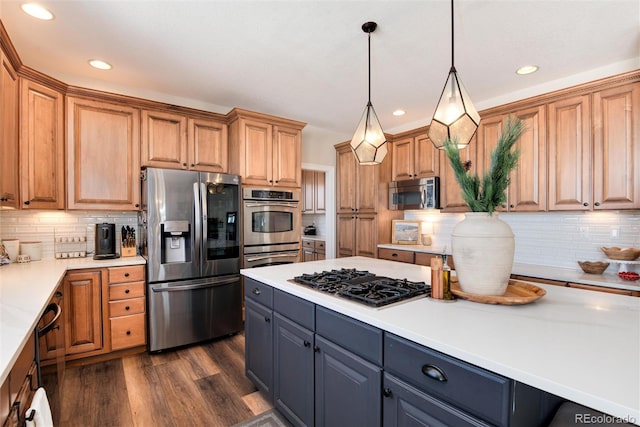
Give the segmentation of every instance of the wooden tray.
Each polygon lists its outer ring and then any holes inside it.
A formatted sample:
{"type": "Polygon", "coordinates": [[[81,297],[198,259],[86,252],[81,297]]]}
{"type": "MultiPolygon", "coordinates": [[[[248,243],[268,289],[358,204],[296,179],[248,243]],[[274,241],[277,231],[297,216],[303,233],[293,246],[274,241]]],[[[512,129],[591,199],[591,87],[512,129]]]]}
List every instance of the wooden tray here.
{"type": "Polygon", "coordinates": [[[478,295],[464,292],[460,289],[458,281],[451,281],[451,292],[458,297],[467,300],[482,303],[504,305],[519,305],[531,303],[537,300],[546,294],[545,290],[534,285],[516,280],[510,280],[505,294],[501,296],[494,296],[478,295]]]}

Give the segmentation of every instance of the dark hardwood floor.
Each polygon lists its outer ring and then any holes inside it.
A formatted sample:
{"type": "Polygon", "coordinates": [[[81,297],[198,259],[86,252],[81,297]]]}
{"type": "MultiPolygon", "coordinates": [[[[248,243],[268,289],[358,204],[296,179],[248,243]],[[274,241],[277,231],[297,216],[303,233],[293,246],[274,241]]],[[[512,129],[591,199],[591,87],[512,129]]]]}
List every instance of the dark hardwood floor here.
{"type": "Polygon", "coordinates": [[[244,335],[238,335],[165,353],[153,354],[145,353],[109,361],[66,369],[63,400],[61,404],[61,418],[57,426],[109,427],[145,426],[154,427],[210,426],[231,426],[271,408],[244,374],[244,335]]]}

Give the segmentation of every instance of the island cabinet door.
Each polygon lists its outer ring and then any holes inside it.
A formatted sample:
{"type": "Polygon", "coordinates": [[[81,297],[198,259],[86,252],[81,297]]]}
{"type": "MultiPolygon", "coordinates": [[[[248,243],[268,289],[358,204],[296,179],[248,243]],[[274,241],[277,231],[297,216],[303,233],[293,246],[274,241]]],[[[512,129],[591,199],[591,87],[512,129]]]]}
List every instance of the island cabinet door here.
{"type": "Polygon", "coordinates": [[[430,427],[435,426],[487,426],[491,425],[478,420],[400,380],[392,375],[385,373],[383,383],[383,427],[418,426],[430,427]]]}
{"type": "Polygon", "coordinates": [[[281,411],[294,426],[313,426],[314,418],[314,337],[312,332],[276,313],[274,327],[275,331],[274,366],[275,371],[274,386],[274,403],[277,409],[281,411]]]}
{"type": "Polygon", "coordinates": [[[273,331],[272,320],[273,314],[272,310],[245,298],[245,372],[248,378],[260,389],[267,395],[269,401],[273,401],[273,331]]]}
{"type": "Polygon", "coordinates": [[[367,361],[325,339],[321,335],[316,335],[315,360],[315,406],[316,410],[315,419],[317,426],[381,426],[381,369],[367,361]]]}

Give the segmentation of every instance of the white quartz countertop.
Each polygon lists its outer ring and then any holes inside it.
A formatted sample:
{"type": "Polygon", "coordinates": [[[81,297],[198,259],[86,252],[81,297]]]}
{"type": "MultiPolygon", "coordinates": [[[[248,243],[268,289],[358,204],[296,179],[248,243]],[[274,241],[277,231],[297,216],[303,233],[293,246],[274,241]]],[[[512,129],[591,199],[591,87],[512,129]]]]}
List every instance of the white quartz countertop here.
{"type": "MultiPolygon", "coordinates": [[[[588,274],[583,272],[577,263],[575,269],[544,266],[531,264],[517,263],[513,264],[512,274],[521,275],[543,279],[553,280],[621,289],[640,291],[640,280],[633,282],[620,279],[617,275],[619,265],[614,261],[609,260],[610,264],[604,274],[588,274]]],[[[451,255],[450,249],[440,247],[416,245],[380,244],[376,247],[397,250],[403,250],[417,252],[437,254],[442,254],[445,250],[447,255],[451,255]]]]}
{"type": "Polygon", "coordinates": [[[47,305],[65,274],[66,270],[145,264],[145,259],[139,256],[97,261],[90,258],[77,258],[62,260],[48,259],[21,264],[11,264],[0,266],[0,384],[5,381],[18,356],[28,340],[34,338],[34,330],[47,305]]]}
{"type": "Polygon", "coordinates": [[[430,282],[430,268],[422,266],[362,257],[353,257],[241,270],[243,275],[439,351],[494,372],[586,406],[640,423],[640,298],[536,284],[548,291],[544,297],[531,304],[516,306],[482,304],[461,300],[451,303],[440,302],[424,297],[379,308],[373,308],[332,295],[328,295],[288,280],[302,274],[342,268],[355,268],[390,277],[430,282]]]}

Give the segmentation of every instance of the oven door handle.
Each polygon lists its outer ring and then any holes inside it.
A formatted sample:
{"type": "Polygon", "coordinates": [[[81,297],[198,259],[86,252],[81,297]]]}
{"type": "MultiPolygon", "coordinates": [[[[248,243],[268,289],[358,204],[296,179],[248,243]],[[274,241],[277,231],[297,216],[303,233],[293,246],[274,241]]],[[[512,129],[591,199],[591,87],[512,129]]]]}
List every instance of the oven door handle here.
{"type": "Polygon", "coordinates": [[[247,257],[246,261],[249,262],[253,262],[262,260],[266,259],[279,258],[286,258],[290,257],[297,256],[297,253],[289,253],[285,254],[278,254],[262,256],[252,257],[251,258],[247,257]]]}
{"type": "Polygon", "coordinates": [[[266,207],[273,206],[288,207],[297,208],[298,204],[299,203],[275,202],[245,202],[245,207],[249,208],[258,207],[266,207]]]}
{"type": "Polygon", "coordinates": [[[43,327],[38,329],[38,336],[41,337],[43,336],[53,329],[54,325],[60,317],[62,310],[59,304],[55,303],[50,303],[46,308],[42,316],[44,318],[45,314],[52,311],[55,312],[54,318],[43,327]]]}

